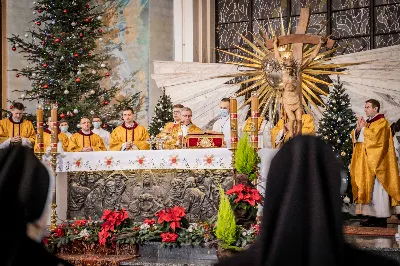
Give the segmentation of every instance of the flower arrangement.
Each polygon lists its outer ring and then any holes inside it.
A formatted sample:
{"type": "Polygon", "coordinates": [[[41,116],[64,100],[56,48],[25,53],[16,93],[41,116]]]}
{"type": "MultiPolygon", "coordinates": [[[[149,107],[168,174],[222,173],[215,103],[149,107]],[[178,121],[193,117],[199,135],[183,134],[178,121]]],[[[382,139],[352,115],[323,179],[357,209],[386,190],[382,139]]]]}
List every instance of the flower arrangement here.
{"type": "MultiPolygon", "coordinates": [[[[120,254],[126,251],[133,250],[135,245],[141,245],[151,242],[160,242],[163,246],[176,247],[183,245],[200,246],[210,246],[210,243],[216,243],[216,227],[214,223],[208,222],[188,223],[186,217],[185,211],[183,207],[177,206],[161,210],[155,214],[154,218],[150,218],[146,219],[142,222],[134,222],[129,218],[126,210],[105,210],[101,221],[83,220],[75,220],[67,223],[61,224],[46,237],[43,241],[49,250],[54,253],[93,254],[120,254]]],[[[255,231],[251,229],[246,229],[241,226],[236,226],[232,246],[243,247],[251,243],[255,236],[255,231]]]]}

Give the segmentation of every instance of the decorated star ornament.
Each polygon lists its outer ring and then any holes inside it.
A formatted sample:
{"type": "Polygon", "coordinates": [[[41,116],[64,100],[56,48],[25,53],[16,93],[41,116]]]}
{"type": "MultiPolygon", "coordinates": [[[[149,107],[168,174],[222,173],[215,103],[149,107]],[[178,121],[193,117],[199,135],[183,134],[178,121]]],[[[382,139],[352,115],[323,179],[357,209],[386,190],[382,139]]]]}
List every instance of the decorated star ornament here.
{"type": "MultiPolygon", "coordinates": [[[[246,45],[240,46],[233,43],[234,47],[238,49],[237,53],[219,49],[219,51],[233,57],[238,60],[227,62],[239,67],[240,73],[225,75],[220,77],[240,77],[242,81],[235,83],[243,88],[237,92],[237,96],[242,96],[254,91],[259,95],[259,113],[262,118],[271,108],[273,116],[272,121],[279,112],[282,96],[284,71],[292,70],[299,84],[296,88],[304,111],[308,114],[312,114],[309,104],[320,112],[326,107],[320,96],[327,96],[328,92],[321,89],[318,85],[330,86],[332,84],[324,80],[324,76],[346,74],[343,70],[346,66],[354,65],[357,63],[332,63],[326,62],[334,57],[334,52],[341,48],[340,46],[333,48],[334,40],[318,35],[306,34],[310,13],[310,8],[301,8],[299,22],[294,34],[291,33],[291,21],[287,29],[285,29],[281,11],[280,15],[280,34],[274,31],[270,22],[268,20],[268,31],[258,23],[259,34],[250,33],[254,39],[253,43],[243,35],[238,33],[246,45]],[[325,52],[320,48],[326,47],[325,52]],[[280,57],[276,57],[278,51],[280,57]],[[274,49],[275,43],[278,47],[274,49]]],[[[248,104],[250,99],[243,104],[248,104]]]]}

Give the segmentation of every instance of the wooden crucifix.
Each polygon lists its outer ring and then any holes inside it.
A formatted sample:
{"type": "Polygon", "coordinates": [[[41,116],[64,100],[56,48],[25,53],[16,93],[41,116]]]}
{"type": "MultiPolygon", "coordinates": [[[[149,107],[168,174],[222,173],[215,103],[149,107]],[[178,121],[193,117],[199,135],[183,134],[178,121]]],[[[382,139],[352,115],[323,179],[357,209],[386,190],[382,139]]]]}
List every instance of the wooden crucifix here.
{"type": "Polygon", "coordinates": [[[289,121],[288,128],[288,133],[291,137],[297,134],[301,134],[302,126],[303,103],[302,86],[302,70],[308,66],[313,61],[320,51],[322,47],[332,48],[334,44],[334,40],[318,35],[306,34],[309,22],[310,14],[310,8],[302,8],[300,14],[299,22],[297,26],[295,34],[287,35],[276,37],[272,40],[268,40],[266,44],[268,49],[273,49],[275,58],[279,63],[282,70],[282,82],[279,87],[280,95],[280,101],[289,121]],[[315,45],[307,56],[304,56],[303,52],[304,44],[313,44],[315,45]],[[292,44],[292,51],[286,51],[282,56],[279,47],[288,44],[292,44]]]}

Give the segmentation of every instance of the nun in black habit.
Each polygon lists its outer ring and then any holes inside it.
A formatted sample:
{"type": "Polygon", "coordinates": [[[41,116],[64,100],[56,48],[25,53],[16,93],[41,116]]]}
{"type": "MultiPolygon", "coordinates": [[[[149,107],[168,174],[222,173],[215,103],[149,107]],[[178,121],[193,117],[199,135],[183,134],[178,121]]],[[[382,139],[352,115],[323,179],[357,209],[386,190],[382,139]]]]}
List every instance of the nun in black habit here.
{"type": "Polygon", "coordinates": [[[2,247],[0,251],[0,265],[9,266],[31,265],[54,266],[70,265],[47,252],[41,241],[46,231],[46,224],[49,213],[51,201],[51,192],[54,186],[54,179],[49,173],[46,168],[35,156],[32,150],[28,148],[20,146],[14,146],[6,149],[0,150],[0,208],[1,214],[0,223],[2,247]]]}
{"type": "Polygon", "coordinates": [[[219,266],[231,265],[284,266],[339,266],[343,265],[356,266],[377,265],[381,266],[398,265],[398,263],[377,255],[357,249],[345,243],[344,239],[341,209],[340,188],[341,179],[340,175],[341,167],[330,147],[321,140],[311,136],[297,136],[283,146],[272,160],[267,180],[264,206],[263,210],[262,229],[260,237],[250,249],[217,264],[219,266]]]}

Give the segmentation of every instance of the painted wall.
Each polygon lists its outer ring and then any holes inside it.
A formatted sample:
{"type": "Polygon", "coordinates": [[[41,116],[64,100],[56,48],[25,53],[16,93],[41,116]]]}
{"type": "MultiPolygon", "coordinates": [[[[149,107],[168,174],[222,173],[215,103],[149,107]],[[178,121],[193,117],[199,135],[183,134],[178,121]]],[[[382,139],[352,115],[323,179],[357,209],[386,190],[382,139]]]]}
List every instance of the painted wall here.
{"type": "MultiPolygon", "coordinates": [[[[155,105],[162,92],[149,77],[153,67],[152,60],[173,60],[173,0],[116,0],[118,6],[106,20],[109,28],[114,32],[98,43],[107,47],[116,59],[110,63],[113,67],[112,76],[109,81],[105,81],[104,86],[117,85],[121,88],[121,95],[140,92],[144,99],[144,103],[137,119],[142,125],[147,126],[155,105]]],[[[12,45],[4,41],[6,56],[3,56],[3,91],[3,108],[7,108],[9,104],[5,103],[5,99],[15,100],[20,97],[20,93],[13,92],[14,89],[30,89],[30,82],[24,78],[16,78],[15,73],[7,72],[7,69],[23,68],[27,63],[23,57],[11,50],[12,45]]],[[[5,1],[6,26],[5,36],[16,34],[24,36],[26,30],[31,27],[30,21],[35,17],[30,9],[33,4],[32,0],[5,1]]],[[[23,102],[28,107],[27,112],[35,111],[36,102],[23,102]]],[[[100,4],[104,0],[94,0],[100,4]]]]}

